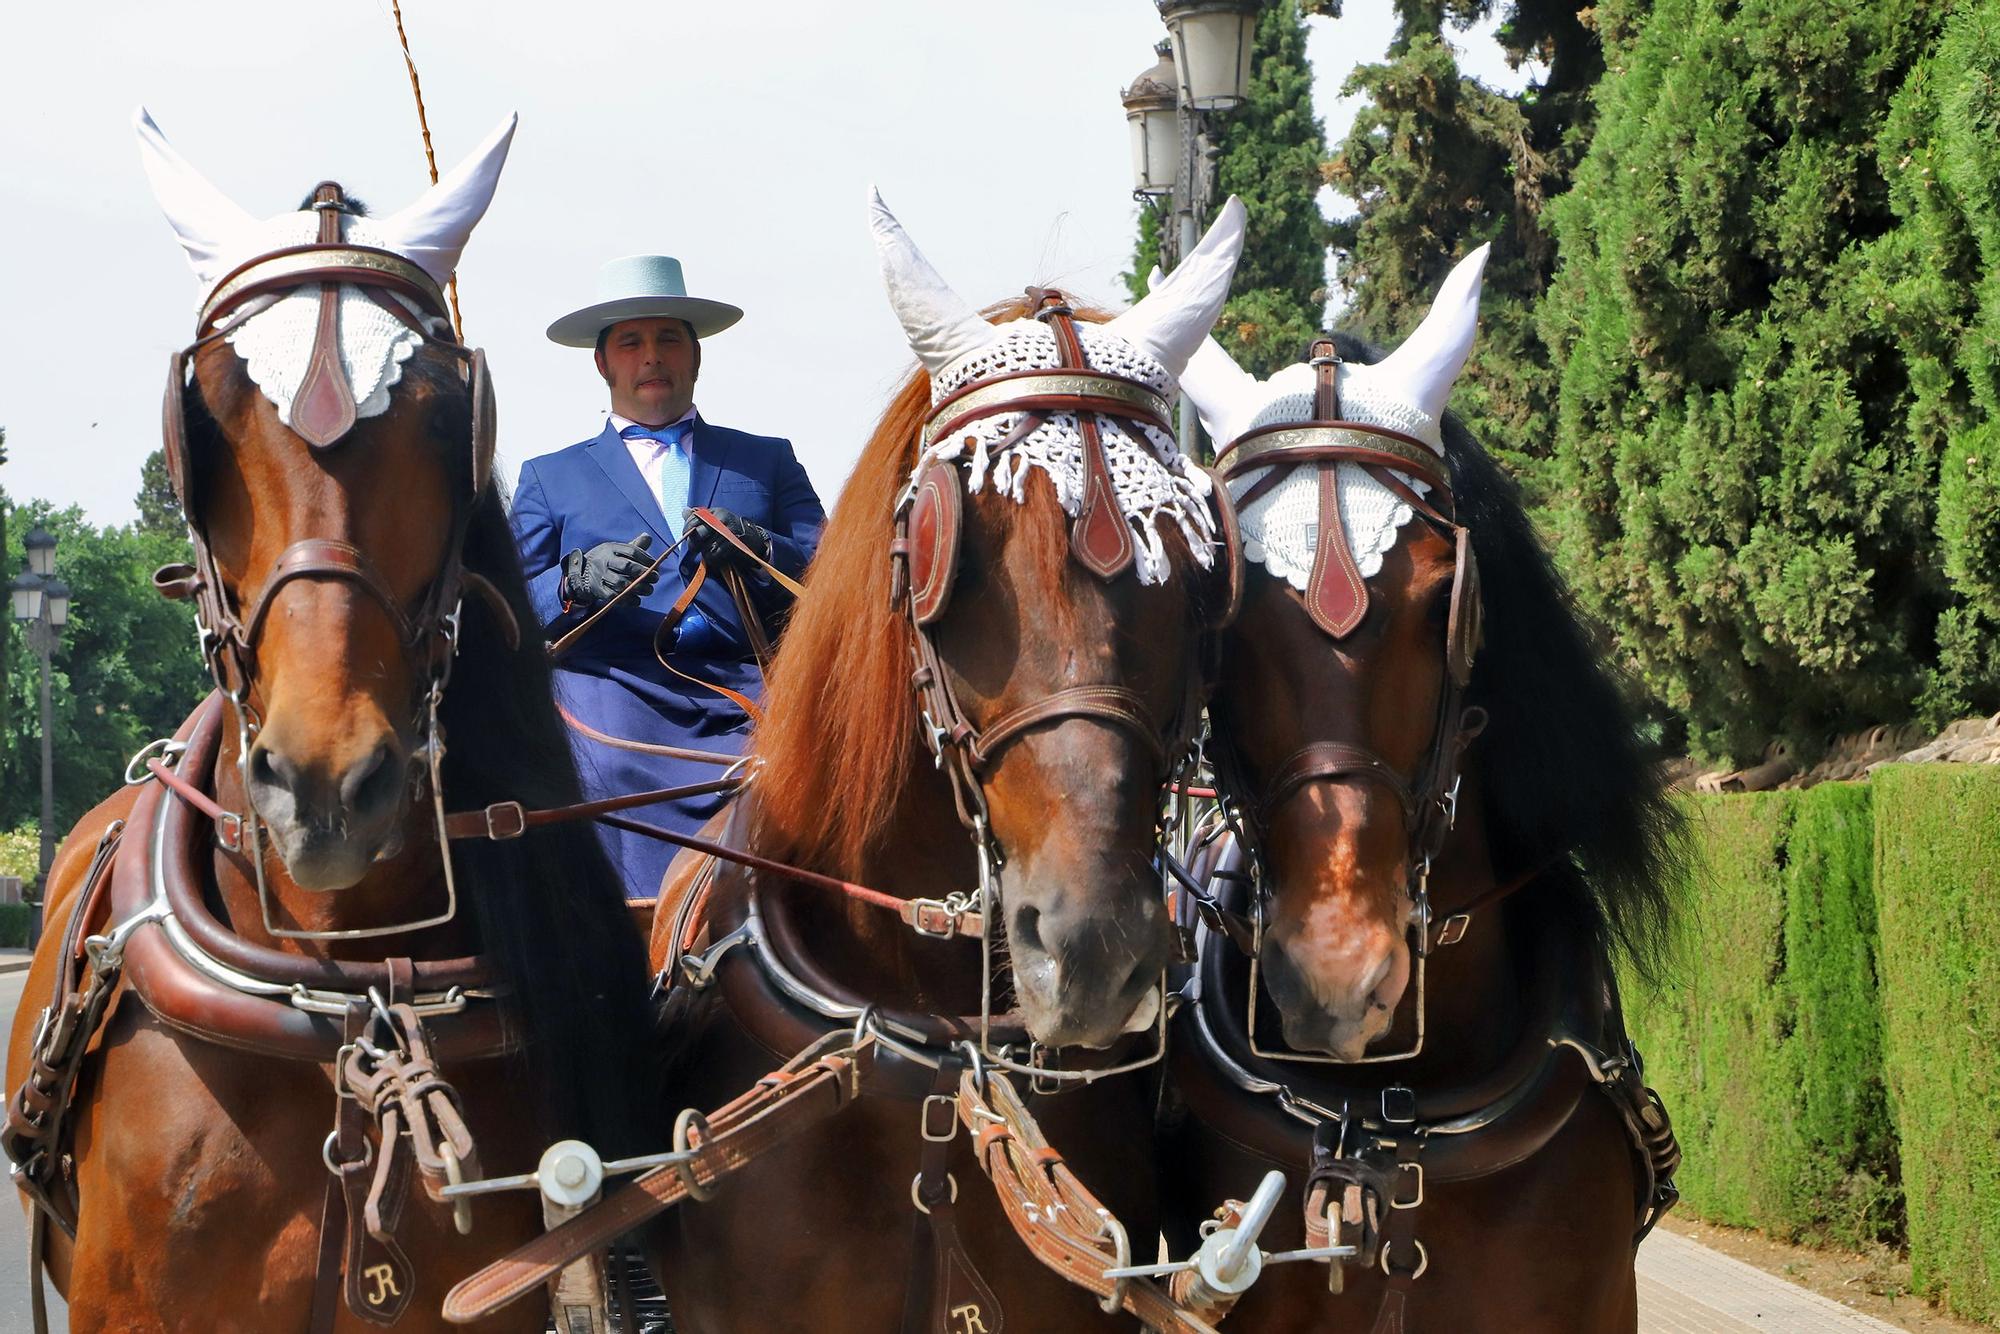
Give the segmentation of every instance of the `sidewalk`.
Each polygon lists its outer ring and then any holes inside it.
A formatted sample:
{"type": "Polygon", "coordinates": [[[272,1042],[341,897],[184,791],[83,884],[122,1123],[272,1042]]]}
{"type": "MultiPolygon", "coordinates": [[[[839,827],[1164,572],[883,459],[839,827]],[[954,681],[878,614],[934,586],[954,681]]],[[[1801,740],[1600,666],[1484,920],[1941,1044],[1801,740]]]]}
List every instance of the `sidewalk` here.
{"type": "Polygon", "coordinates": [[[29,968],[32,960],[32,952],[27,949],[0,949],[0,974],[24,971],[29,968]]]}
{"type": "Polygon", "coordinates": [[[1665,1230],[1656,1229],[1643,1244],[1637,1256],[1639,1334],[1738,1334],[1749,1330],[1782,1331],[1788,1334],[1899,1334],[1898,1327],[1850,1309],[1817,1294],[1665,1230]]]}

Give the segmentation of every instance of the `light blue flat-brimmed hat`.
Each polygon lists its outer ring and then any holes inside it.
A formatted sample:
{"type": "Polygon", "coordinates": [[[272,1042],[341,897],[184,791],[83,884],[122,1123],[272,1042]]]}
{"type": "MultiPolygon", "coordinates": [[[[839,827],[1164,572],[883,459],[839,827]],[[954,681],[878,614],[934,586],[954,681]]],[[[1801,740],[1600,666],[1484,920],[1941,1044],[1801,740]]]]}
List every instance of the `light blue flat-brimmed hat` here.
{"type": "Polygon", "coordinates": [[[620,321],[645,318],[678,318],[688,321],[699,339],[723,331],[741,319],[744,311],[726,303],[688,296],[679,260],[665,255],[634,255],[608,261],[599,269],[596,302],[559,318],[548,327],[547,336],[556,343],[576,347],[594,347],[599,333],[620,321]]]}

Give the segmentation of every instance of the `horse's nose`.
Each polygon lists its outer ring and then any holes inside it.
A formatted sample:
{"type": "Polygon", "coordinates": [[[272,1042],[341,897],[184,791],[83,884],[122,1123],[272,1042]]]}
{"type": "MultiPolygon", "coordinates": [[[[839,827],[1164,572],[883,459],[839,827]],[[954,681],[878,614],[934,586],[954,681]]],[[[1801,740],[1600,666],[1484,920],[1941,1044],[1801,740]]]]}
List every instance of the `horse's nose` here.
{"type": "Polygon", "coordinates": [[[249,769],[251,796],[261,814],[270,821],[351,833],[374,828],[393,815],[399,805],[405,761],[400,744],[387,737],[345,764],[303,760],[266,735],[253,744],[249,769]]]}
{"type": "Polygon", "coordinates": [[[1046,1045],[1108,1046],[1127,1027],[1151,988],[1157,986],[1169,944],[1164,917],[1155,902],[1144,901],[1111,905],[1078,905],[1057,900],[1040,905],[1024,904],[1009,916],[1009,943],[1015,959],[1016,992],[1031,1031],[1046,1045]]]}

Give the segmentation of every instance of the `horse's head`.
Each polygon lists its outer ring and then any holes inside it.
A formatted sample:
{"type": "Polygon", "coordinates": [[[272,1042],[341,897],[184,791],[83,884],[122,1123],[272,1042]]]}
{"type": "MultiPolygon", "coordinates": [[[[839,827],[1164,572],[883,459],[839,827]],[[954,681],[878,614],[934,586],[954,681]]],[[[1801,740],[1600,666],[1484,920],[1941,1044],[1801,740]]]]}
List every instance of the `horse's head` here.
{"type": "Polygon", "coordinates": [[[138,127],[147,174],[205,289],[195,344],[174,361],[166,411],[170,467],[196,542],[197,568],[179,584],[198,599],[211,666],[247,721],[240,764],[246,796],[292,880],[307,890],[343,890],[400,849],[432,736],[432,693],[450,667],[460,591],[488,587],[460,567],[466,523],[491,466],[492,406],[482,358],[456,343],[439,290],[490,199],[514,129],[511,117],[465,163],[398,215],[366,218],[331,183],[317,188],[300,211],[258,223],[203,181],[142,113],[138,127]]]}
{"type": "Polygon", "coordinates": [[[1154,859],[1161,786],[1186,748],[1200,708],[1197,649],[1215,567],[1208,478],[1177,451],[1166,417],[1177,375],[1220,311],[1242,240],[1242,206],[1232,201],[1201,246],[1145,301],[1106,323],[1077,322],[1060,294],[1033,289],[1021,316],[991,324],[954,295],[876,198],[871,216],[891,301],[930,380],[929,410],[897,518],[903,586],[897,597],[914,639],[923,729],[976,841],[1003,861],[1001,906],[1018,1004],[1030,1030],[1043,1043],[1101,1045],[1154,1019],[1169,936],[1154,859]]]}
{"type": "Polygon", "coordinates": [[[1291,1046],[1354,1060],[1387,1028],[1412,976],[1410,927],[1426,932],[1424,876],[1450,821],[1462,728],[1459,702],[1477,642],[1479,597],[1470,546],[1454,518],[1439,428],[1450,389],[1470,350],[1485,254],[1483,247],[1454,270],[1425,322],[1395,353],[1371,366],[1340,362],[1329,339],[1314,344],[1314,359],[1259,383],[1211,342],[1188,369],[1183,386],[1224,450],[1223,475],[1239,510],[1249,571],[1242,610],[1224,641],[1222,674],[1211,706],[1216,756],[1261,864],[1259,964],[1291,1046]]]}

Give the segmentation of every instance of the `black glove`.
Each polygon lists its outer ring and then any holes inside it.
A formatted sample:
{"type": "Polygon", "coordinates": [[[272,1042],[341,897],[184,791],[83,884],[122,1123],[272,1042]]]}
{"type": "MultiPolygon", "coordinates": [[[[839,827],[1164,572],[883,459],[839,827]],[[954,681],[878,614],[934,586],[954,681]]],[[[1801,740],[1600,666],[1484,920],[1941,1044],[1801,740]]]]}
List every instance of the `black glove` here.
{"type": "MultiPolygon", "coordinates": [[[[762,574],[760,570],[736,547],[706,522],[692,508],[683,512],[683,523],[690,549],[718,573],[725,568],[734,568],[747,575],[762,574]]],[[[759,557],[768,560],[771,552],[771,537],[763,528],[725,509],[710,509],[714,519],[759,557]]]]}
{"type": "Polygon", "coordinates": [[[636,579],[644,578],[636,596],[642,597],[651,592],[657,581],[657,574],[648,569],[651,563],[647,555],[651,540],[651,534],[642,534],[632,541],[608,541],[584,550],[571,551],[563,559],[563,598],[572,607],[595,606],[617,595],[636,579]]]}

